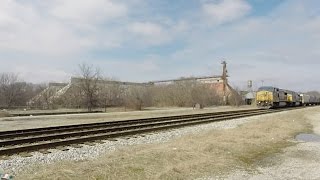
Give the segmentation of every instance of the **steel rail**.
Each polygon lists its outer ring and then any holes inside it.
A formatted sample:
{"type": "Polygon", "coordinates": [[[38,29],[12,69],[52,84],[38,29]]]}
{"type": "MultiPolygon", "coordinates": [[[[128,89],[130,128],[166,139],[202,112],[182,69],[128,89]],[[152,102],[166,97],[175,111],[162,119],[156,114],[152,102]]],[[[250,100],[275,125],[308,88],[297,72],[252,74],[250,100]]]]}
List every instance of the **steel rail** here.
{"type": "Polygon", "coordinates": [[[45,134],[41,136],[35,137],[27,137],[18,139],[10,140],[0,141],[0,147],[4,146],[21,144],[22,143],[34,143],[40,141],[46,141],[51,140],[68,138],[72,137],[83,136],[102,133],[111,132],[121,131],[124,129],[128,130],[131,129],[137,129],[147,127],[156,126],[175,123],[178,122],[197,121],[205,119],[216,118],[233,116],[238,115],[245,115],[253,113],[263,113],[268,111],[258,111],[256,112],[248,112],[240,113],[240,112],[221,115],[215,115],[199,117],[187,118],[162,121],[158,121],[139,123],[135,124],[125,125],[115,126],[98,129],[70,132],[61,133],[57,134],[49,135],[45,134]]]}
{"type": "Polygon", "coordinates": [[[163,121],[167,120],[180,119],[198,117],[217,115],[222,115],[230,113],[245,112],[250,112],[259,110],[260,111],[265,111],[265,109],[252,109],[248,110],[233,111],[219,112],[210,113],[194,114],[185,115],[171,116],[159,117],[127,120],[113,121],[94,123],[78,124],[74,125],[56,126],[41,128],[26,129],[20,130],[4,131],[0,131],[0,139],[6,139],[10,138],[23,137],[33,135],[33,136],[38,135],[40,135],[46,133],[56,133],[67,132],[75,130],[80,130],[96,128],[100,128],[108,126],[123,125],[133,124],[140,123],[158,121],[163,121]]]}

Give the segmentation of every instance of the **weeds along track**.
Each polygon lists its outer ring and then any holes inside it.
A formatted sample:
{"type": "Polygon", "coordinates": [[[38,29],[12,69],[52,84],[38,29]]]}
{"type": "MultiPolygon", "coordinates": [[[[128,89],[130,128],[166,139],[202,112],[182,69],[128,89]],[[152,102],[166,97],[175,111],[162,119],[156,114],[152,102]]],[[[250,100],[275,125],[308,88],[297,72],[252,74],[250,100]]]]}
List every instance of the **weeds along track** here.
{"type": "Polygon", "coordinates": [[[197,114],[174,116],[150,118],[130,120],[85,124],[62,126],[20,130],[10,131],[4,131],[0,132],[0,156],[7,156],[27,152],[51,149],[61,146],[66,146],[74,144],[81,144],[87,142],[99,140],[106,140],[123,136],[142,134],[148,132],[176,128],[204,123],[252,116],[290,110],[298,108],[288,108],[284,109],[257,109],[233,111],[197,114]]]}

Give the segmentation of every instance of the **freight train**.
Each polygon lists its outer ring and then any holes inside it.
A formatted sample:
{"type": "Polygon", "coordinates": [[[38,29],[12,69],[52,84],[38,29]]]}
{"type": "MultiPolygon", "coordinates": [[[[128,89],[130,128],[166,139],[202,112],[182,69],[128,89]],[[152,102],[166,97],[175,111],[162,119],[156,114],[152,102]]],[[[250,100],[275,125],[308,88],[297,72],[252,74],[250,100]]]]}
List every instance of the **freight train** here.
{"type": "Polygon", "coordinates": [[[280,89],[276,87],[266,86],[259,88],[256,94],[256,103],[258,107],[263,108],[270,108],[287,107],[302,106],[319,105],[320,103],[320,98],[319,98],[315,96],[304,94],[300,94],[296,92],[288,90],[280,89]]]}

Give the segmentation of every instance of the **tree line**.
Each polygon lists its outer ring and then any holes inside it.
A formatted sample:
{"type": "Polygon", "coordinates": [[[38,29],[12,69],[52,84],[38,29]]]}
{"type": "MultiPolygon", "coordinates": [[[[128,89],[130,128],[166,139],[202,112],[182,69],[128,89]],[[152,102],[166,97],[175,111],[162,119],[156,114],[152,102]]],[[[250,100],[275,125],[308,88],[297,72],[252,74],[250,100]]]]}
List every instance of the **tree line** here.
{"type": "MultiPolygon", "coordinates": [[[[70,108],[86,108],[90,111],[95,108],[122,107],[130,109],[141,110],[145,107],[166,107],[170,106],[183,107],[191,107],[199,103],[201,107],[206,106],[220,105],[224,103],[222,100],[221,95],[208,85],[200,83],[195,80],[178,81],[168,84],[157,85],[149,84],[130,84],[120,83],[111,78],[106,78],[101,75],[101,71],[91,65],[81,64],[79,68],[77,83],[75,83],[64,92],[62,88],[58,89],[51,88],[44,84],[38,85],[21,81],[16,73],[0,73],[0,107],[5,108],[12,108],[26,106],[41,109],[70,108]],[[57,91],[61,91],[61,97],[57,91]],[[29,102],[33,99],[32,103],[29,102]]],[[[238,105],[242,104],[242,98],[236,93],[229,97],[230,105],[238,105]]]]}
{"type": "Polygon", "coordinates": [[[42,91],[45,85],[43,84],[34,84],[25,82],[19,79],[19,78],[18,74],[12,73],[0,73],[0,106],[2,109],[7,108],[13,108],[26,106],[27,102],[34,96],[42,91]]]}

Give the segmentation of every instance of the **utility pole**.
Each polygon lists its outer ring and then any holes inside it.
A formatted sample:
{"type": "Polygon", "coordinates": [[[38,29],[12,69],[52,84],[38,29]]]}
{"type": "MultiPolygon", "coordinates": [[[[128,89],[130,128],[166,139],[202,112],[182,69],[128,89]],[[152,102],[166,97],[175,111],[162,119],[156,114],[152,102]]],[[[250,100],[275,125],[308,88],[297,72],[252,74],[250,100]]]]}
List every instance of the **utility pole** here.
{"type": "MultiPolygon", "coordinates": [[[[252,96],[253,99],[246,99],[246,103],[247,105],[251,105],[253,102],[255,98],[254,97],[254,92],[252,87],[253,85],[253,81],[252,80],[248,80],[247,88],[248,90],[248,94],[250,94],[251,92],[252,96]]],[[[252,97],[250,96],[249,96],[250,98],[252,97]]]]}
{"type": "Polygon", "coordinates": [[[223,82],[223,100],[225,105],[229,104],[228,103],[227,94],[226,90],[227,91],[228,82],[227,78],[228,76],[227,72],[228,74],[227,69],[227,63],[226,61],[222,61],[222,63],[221,63],[223,66],[222,78],[223,82]]]}

